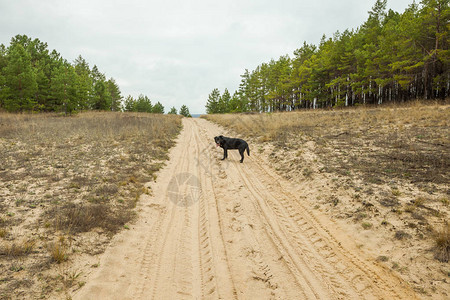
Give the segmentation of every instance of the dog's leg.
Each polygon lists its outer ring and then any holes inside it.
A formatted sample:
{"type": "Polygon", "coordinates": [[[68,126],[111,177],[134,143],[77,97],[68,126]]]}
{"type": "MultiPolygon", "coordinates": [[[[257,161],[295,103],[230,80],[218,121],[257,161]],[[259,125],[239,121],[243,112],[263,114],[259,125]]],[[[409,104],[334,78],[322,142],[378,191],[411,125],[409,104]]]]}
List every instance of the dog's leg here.
{"type": "Polygon", "coordinates": [[[243,163],[244,157],[244,153],[245,149],[241,148],[240,147],[239,152],[241,156],[240,164],[241,163],[243,163]]]}
{"type": "Polygon", "coordinates": [[[221,159],[223,160],[227,158],[227,148],[224,148],[224,157],[221,159]]]}

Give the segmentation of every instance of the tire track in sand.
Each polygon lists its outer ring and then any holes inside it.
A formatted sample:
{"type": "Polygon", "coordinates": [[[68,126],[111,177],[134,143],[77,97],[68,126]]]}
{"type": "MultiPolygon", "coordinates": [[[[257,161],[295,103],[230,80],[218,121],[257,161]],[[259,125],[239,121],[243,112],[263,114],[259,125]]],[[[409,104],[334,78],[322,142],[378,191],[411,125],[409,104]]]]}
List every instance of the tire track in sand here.
{"type": "MultiPolygon", "coordinates": [[[[212,193],[210,198],[215,200],[222,231],[222,238],[227,240],[227,250],[230,266],[237,291],[239,297],[246,299],[266,299],[270,298],[287,299],[309,299],[308,294],[315,294],[310,288],[307,293],[290,278],[283,284],[278,280],[285,280],[286,276],[274,276],[278,273],[289,273],[288,269],[283,261],[277,259],[282,255],[272,246],[272,241],[262,234],[257,236],[254,232],[254,227],[265,227],[255,223],[254,218],[256,214],[248,209],[248,200],[232,202],[229,195],[236,199],[242,198],[239,192],[230,187],[237,186],[241,184],[226,175],[224,163],[211,156],[207,155],[212,161],[210,168],[205,171],[214,178],[214,183],[211,187],[212,193]],[[221,184],[221,178],[228,184],[221,184]]],[[[215,151],[210,145],[214,133],[202,130],[201,134],[203,138],[200,143],[209,153],[215,151]]],[[[196,120],[196,122],[206,122],[203,120],[196,120]]]]}
{"type": "Polygon", "coordinates": [[[170,151],[170,162],[159,174],[157,182],[152,184],[153,196],[141,198],[140,215],[136,225],[137,233],[132,230],[121,233],[102,257],[99,269],[90,278],[87,284],[74,295],[74,299],[201,299],[231,299],[236,297],[229,271],[218,218],[216,214],[217,210],[211,206],[212,201],[202,194],[209,195],[208,191],[202,192],[213,184],[204,174],[197,161],[199,156],[198,135],[199,128],[192,121],[183,119],[184,127],[178,138],[176,146],[170,151]],[[175,189],[169,185],[174,183],[179,187],[175,189]],[[124,257],[133,257],[127,262],[124,257]]]}
{"type": "MultiPolygon", "coordinates": [[[[292,234],[302,238],[293,240],[300,248],[302,244],[323,259],[313,256],[309,263],[319,262],[328,268],[322,276],[333,282],[340,277],[341,283],[346,281],[351,284],[352,289],[366,299],[386,298],[395,299],[417,299],[415,293],[399,277],[369,261],[364,261],[358,250],[349,251],[344,246],[346,240],[338,241],[329,230],[333,230],[332,226],[325,228],[304,203],[277,180],[275,180],[276,176],[260,159],[256,158],[257,163],[255,172],[263,175],[270,179],[273,184],[269,189],[265,187],[267,203],[271,206],[280,219],[285,220],[287,230],[292,234]],[[333,268],[339,276],[330,276],[333,268]]],[[[253,180],[261,192],[264,185],[254,177],[253,180]]],[[[349,291],[347,286],[345,291],[349,291]]]]}
{"type": "MultiPolygon", "coordinates": [[[[284,185],[280,184],[283,180],[267,167],[261,159],[252,157],[246,157],[247,164],[238,164],[238,154],[229,158],[234,163],[230,163],[226,171],[228,183],[231,177],[235,177],[234,184],[241,182],[250,193],[248,200],[255,205],[259,217],[266,226],[268,234],[282,253],[287,251],[290,269],[295,276],[299,284],[305,279],[309,287],[316,291],[313,295],[309,294],[306,298],[337,299],[413,299],[417,296],[408,286],[392,273],[360,258],[359,254],[345,249],[337,239],[318,220],[304,204],[284,185]],[[308,269],[312,272],[312,276],[308,269]]],[[[222,130],[213,124],[214,130],[209,131],[206,135],[213,136],[222,130]]],[[[220,157],[221,153],[217,153],[215,157],[220,157]]]]}

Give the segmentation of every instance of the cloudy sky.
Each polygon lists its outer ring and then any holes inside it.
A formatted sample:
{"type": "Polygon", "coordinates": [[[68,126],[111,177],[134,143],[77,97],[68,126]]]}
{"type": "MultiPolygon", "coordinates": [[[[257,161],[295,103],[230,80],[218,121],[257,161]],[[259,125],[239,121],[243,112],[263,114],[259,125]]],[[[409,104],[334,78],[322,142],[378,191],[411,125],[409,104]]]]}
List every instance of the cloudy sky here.
{"type": "MultiPolygon", "coordinates": [[[[24,34],[48,43],[49,50],[56,49],[63,57],[71,62],[81,54],[92,67],[95,63],[107,77],[112,77],[118,82],[123,96],[131,95],[136,98],[141,93],[149,96],[153,103],[160,101],[167,110],[174,105],[177,109],[185,103],[192,113],[204,113],[206,100],[212,89],[219,88],[222,92],[227,87],[232,93],[238,86],[245,69],[253,70],[257,65],[286,54],[292,55],[293,51],[302,46],[303,42],[318,44],[323,34],[331,37],[334,32],[358,27],[365,21],[376,0],[228,0],[222,1],[200,0],[31,0],[0,0],[0,43],[8,45],[12,37],[18,34],[24,34]]],[[[388,0],[388,8],[402,13],[414,0],[388,0]]]]}

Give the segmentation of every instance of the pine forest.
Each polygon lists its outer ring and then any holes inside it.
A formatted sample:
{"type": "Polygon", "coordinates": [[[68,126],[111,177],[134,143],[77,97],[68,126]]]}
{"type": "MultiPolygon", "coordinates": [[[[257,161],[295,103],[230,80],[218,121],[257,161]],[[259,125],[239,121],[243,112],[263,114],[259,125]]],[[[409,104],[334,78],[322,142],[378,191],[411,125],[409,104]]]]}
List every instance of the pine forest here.
{"type": "Polygon", "coordinates": [[[284,55],[275,60],[258,65],[253,71],[246,70],[241,76],[241,84],[232,96],[226,88],[223,94],[216,87],[209,95],[206,105],[207,113],[290,111],[305,108],[321,108],[367,104],[381,104],[387,102],[403,102],[414,99],[444,99],[449,96],[450,89],[449,54],[449,0],[423,0],[418,3],[414,2],[402,13],[386,10],[387,0],[377,0],[363,25],[354,30],[337,31],[332,37],[323,36],[318,46],[305,43],[290,56],[284,55]]]}
{"type": "Polygon", "coordinates": [[[0,110],[15,112],[33,111],[38,112],[63,112],[67,114],[78,111],[90,110],[147,112],[152,113],[164,113],[164,106],[159,102],[152,104],[149,98],[145,95],[140,95],[136,98],[129,96],[123,99],[120,89],[114,78],[108,78],[101,72],[95,64],[92,69],[81,55],[71,64],[55,50],[49,51],[47,43],[42,42],[38,39],[33,39],[25,35],[17,35],[11,39],[9,47],[0,44],[0,110]]]}

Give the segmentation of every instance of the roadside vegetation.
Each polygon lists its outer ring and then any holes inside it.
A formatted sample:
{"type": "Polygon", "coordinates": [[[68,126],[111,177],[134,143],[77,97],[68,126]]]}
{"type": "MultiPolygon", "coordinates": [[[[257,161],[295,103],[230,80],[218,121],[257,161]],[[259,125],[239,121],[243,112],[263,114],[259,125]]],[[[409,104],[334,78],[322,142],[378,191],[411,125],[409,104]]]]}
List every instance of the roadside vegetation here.
{"type": "Polygon", "coordinates": [[[265,158],[282,176],[301,187],[300,197],[310,202],[311,208],[327,214],[337,222],[341,222],[351,235],[361,243],[361,247],[374,254],[378,262],[397,272],[424,296],[442,296],[448,293],[448,262],[450,250],[449,230],[450,164],[450,108],[448,104],[412,102],[408,104],[377,107],[372,106],[332,110],[314,110],[278,113],[223,114],[207,115],[203,117],[227,128],[229,132],[223,133],[248,139],[254,156],[265,158]]]}
{"type": "Polygon", "coordinates": [[[181,128],[181,117],[176,115],[102,112],[87,112],[64,118],[55,114],[16,114],[0,113],[0,299],[33,298],[46,298],[55,293],[60,295],[68,289],[80,287],[85,283],[78,281],[80,270],[72,268],[73,262],[80,257],[85,257],[85,261],[97,254],[102,253],[111,237],[120,230],[128,228],[128,223],[133,221],[136,213],[135,208],[141,194],[153,192],[143,185],[156,178],[156,173],[168,159],[167,152],[181,128]]]}

